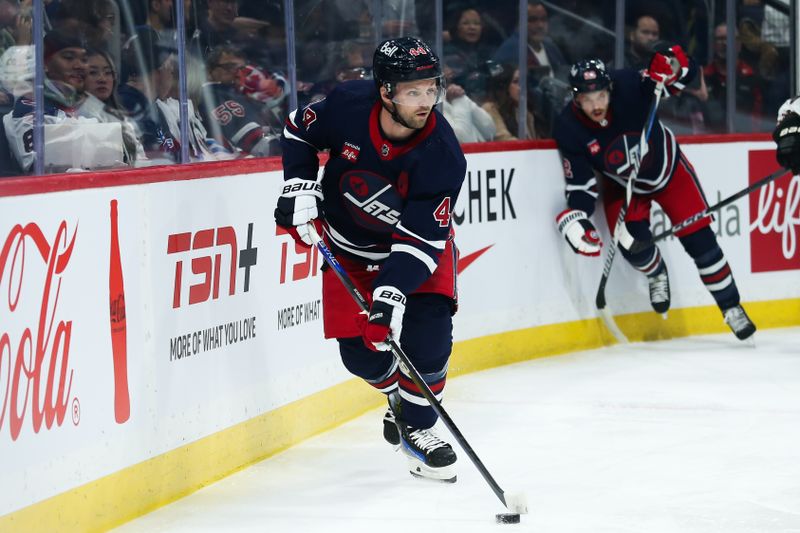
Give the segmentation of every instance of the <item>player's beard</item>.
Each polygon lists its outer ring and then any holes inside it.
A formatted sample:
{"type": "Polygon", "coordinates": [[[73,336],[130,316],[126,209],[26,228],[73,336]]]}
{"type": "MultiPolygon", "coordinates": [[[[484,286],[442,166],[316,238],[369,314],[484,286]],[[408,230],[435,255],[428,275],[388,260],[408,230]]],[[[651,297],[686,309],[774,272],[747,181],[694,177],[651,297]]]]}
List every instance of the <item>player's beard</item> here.
{"type": "Polygon", "coordinates": [[[594,121],[600,124],[604,124],[607,122],[608,108],[602,108],[593,110],[590,116],[594,121]]]}
{"type": "Polygon", "coordinates": [[[430,115],[432,108],[422,106],[416,106],[412,108],[409,106],[403,106],[395,103],[395,111],[397,115],[401,120],[394,119],[406,128],[418,130],[424,128],[430,115]]]}

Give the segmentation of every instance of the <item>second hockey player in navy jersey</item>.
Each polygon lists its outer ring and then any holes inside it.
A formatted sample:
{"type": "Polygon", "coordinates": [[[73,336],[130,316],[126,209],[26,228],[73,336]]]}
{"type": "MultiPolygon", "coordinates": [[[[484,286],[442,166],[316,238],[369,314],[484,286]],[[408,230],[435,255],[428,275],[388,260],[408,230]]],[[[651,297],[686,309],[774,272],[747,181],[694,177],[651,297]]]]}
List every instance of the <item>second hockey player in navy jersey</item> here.
{"type": "Polygon", "coordinates": [[[438,417],[391,353],[385,340],[389,334],[399,343],[436,396],[442,396],[452,344],[452,314],[455,310],[457,253],[450,216],[466,172],[466,161],[451,127],[434,107],[443,98],[444,86],[441,64],[428,45],[413,37],[384,40],[376,49],[373,60],[374,81],[350,81],[342,83],[323,100],[289,114],[282,140],[285,181],[275,214],[276,222],[309,245],[307,222],[323,222],[325,240],[363,294],[371,295],[369,316],[363,314],[330,269],[323,273],[323,317],[326,338],[337,338],[345,367],[389,397],[389,407],[384,418],[384,438],[408,454],[413,475],[454,482],[456,456],[451,446],[430,430],[438,417]],[[317,179],[319,150],[331,150],[320,183],[317,179]]]}
{"type": "MultiPolygon", "coordinates": [[[[639,154],[639,139],[653,101],[656,82],[662,81],[669,92],[679,91],[695,74],[697,68],[678,45],[655,53],[648,68],[642,71],[627,69],[608,72],[601,60],[582,60],[571,67],[570,77],[574,98],[556,120],[554,136],[561,154],[566,185],[567,209],[557,216],[558,229],[576,253],[593,256],[599,256],[602,242],[590,220],[598,196],[602,197],[607,223],[612,232],[625,198],[625,186],[634,168],[634,160],[639,154]]],[[[640,169],[633,182],[633,196],[621,229],[620,252],[632,266],[648,277],[651,305],[657,313],[665,313],[670,307],[670,289],[666,263],[655,245],[633,247],[634,242],[647,242],[651,240],[650,219],[651,203],[656,200],[673,223],[681,222],[708,207],[705,197],[693,167],[681,150],[673,133],[656,119],[640,169]]],[[[730,268],[710,226],[711,219],[706,217],[676,234],[684,248],[695,262],[702,280],[722,312],[725,321],[739,339],[749,338],[756,329],[740,304],[740,296],[730,268]]]]}

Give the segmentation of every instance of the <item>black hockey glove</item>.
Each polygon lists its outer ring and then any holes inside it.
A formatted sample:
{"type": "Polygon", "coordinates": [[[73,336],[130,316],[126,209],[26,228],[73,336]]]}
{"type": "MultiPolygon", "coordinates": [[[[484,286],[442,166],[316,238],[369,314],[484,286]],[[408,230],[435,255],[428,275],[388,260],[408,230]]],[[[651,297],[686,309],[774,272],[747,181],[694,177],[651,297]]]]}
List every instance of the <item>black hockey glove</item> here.
{"type": "Polygon", "coordinates": [[[794,174],[800,173],[800,115],[790,112],[778,125],[773,133],[773,138],[777,144],[776,154],[776,158],[779,164],[786,168],[791,169],[794,174]]]}

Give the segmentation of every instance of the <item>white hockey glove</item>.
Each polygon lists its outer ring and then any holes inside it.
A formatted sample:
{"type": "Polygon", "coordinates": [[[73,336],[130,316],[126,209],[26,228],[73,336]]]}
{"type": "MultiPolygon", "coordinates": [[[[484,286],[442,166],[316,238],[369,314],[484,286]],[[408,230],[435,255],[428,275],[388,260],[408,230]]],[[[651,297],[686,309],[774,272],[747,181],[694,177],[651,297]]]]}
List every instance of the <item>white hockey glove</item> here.
{"type": "Polygon", "coordinates": [[[406,297],[401,291],[391,286],[380,286],[373,291],[373,298],[368,317],[363,314],[358,315],[364,343],[369,348],[376,351],[390,351],[390,346],[386,341],[389,334],[395,342],[399,343],[402,329],[403,316],[405,311],[406,297]]]}
{"type": "Polygon", "coordinates": [[[311,246],[312,242],[308,233],[307,222],[315,221],[319,233],[320,229],[317,219],[322,215],[322,193],[320,183],[300,178],[292,178],[285,181],[274,214],[276,223],[289,231],[292,236],[306,245],[311,246]]]}
{"type": "Polygon", "coordinates": [[[596,229],[583,210],[567,209],[558,215],[556,219],[558,230],[565,238],[567,242],[576,253],[588,256],[599,256],[602,245],[602,242],[596,229]]]}

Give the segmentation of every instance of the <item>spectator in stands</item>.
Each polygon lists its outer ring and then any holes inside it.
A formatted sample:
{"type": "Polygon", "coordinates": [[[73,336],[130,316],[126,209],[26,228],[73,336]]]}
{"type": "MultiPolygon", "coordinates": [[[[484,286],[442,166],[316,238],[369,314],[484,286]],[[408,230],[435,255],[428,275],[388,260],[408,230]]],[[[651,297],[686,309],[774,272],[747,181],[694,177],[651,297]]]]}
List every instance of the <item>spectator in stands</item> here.
{"type": "Polygon", "coordinates": [[[626,0],[626,23],[630,23],[643,14],[648,14],[659,22],[659,30],[660,38],[675,43],[685,46],[688,41],[686,23],[687,17],[684,12],[685,4],[693,0],[626,0]]]}
{"type": "Polygon", "coordinates": [[[62,33],[79,33],[84,35],[88,46],[97,50],[111,51],[116,49],[116,43],[118,38],[117,8],[112,0],[60,0],[59,6],[53,19],[53,25],[62,33]]]}
{"type": "Polygon", "coordinates": [[[84,87],[87,64],[86,59],[86,46],[81,37],[51,32],[44,37],[44,69],[49,87],[49,97],[58,104],[69,107],[75,107],[80,103],[84,87]]]}
{"type": "MultiPolygon", "coordinates": [[[[541,1],[535,0],[529,0],[527,10],[528,16],[527,21],[528,43],[527,50],[528,80],[529,88],[535,87],[543,77],[556,77],[562,80],[566,80],[567,71],[569,67],[562,53],[549,37],[548,14],[547,9],[541,1]]],[[[518,64],[519,32],[516,31],[504,41],[494,55],[494,60],[499,63],[512,64],[518,64]]]]}
{"type": "Polygon", "coordinates": [[[177,40],[174,19],[175,8],[172,0],[149,0],[148,5],[146,26],[153,29],[158,35],[160,45],[165,48],[171,50],[177,50],[177,40]]]}
{"type": "Polygon", "coordinates": [[[477,105],[466,93],[462,87],[452,80],[453,70],[447,65],[444,72],[447,80],[446,95],[443,105],[443,114],[453,129],[460,143],[492,141],[495,137],[496,129],[492,116],[484,109],[477,105]]]}
{"type": "Polygon", "coordinates": [[[297,59],[298,98],[302,106],[327,95],[336,84],[335,77],[336,66],[339,60],[334,50],[334,43],[328,43],[318,40],[313,40],[298,46],[297,59]]]}
{"type": "Polygon", "coordinates": [[[14,104],[15,99],[32,91],[32,83],[34,75],[34,47],[30,45],[8,47],[0,56],[0,116],[10,111],[14,104]]]}
{"type": "Polygon", "coordinates": [[[485,97],[487,77],[484,65],[491,57],[491,49],[482,41],[482,17],[477,10],[470,8],[463,8],[455,11],[451,17],[448,30],[450,41],[444,45],[444,65],[453,69],[453,81],[462,87],[465,92],[473,99],[482,101],[485,97]]]}
{"type": "MultiPolygon", "coordinates": [[[[419,33],[416,14],[416,4],[415,0],[382,0],[381,16],[382,26],[382,34],[383,38],[399,37],[404,36],[415,35],[419,33]]],[[[374,19],[375,14],[372,11],[372,2],[369,2],[369,9],[374,19]]]]}
{"type": "Polygon", "coordinates": [[[641,15],[636,20],[629,34],[629,45],[625,53],[625,61],[624,66],[627,68],[642,69],[647,68],[652,54],[652,46],[660,39],[660,33],[659,24],[655,18],[649,15],[641,15]]]}
{"type": "MultiPolygon", "coordinates": [[[[518,139],[518,113],[520,97],[520,83],[519,70],[513,65],[497,65],[489,81],[488,100],[483,104],[482,108],[487,111],[494,121],[496,131],[494,140],[499,141],[514,140],[518,139]]],[[[535,128],[534,115],[528,110],[526,124],[526,139],[533,139],[537,137],[535,128]]]]}
{"type": "MultiPolygon", "coordinates": [[[[256,65],[271,72],[288,72],[286,61],[286,34],[284,26],[283,0],[253,1],[239,3],[239,17],[234,21],[244,41],[240,46],[245,56],[256,65]]],[[[295,7],[299,2],[295,1],[295,7]]]]}
{"type": "Polygon", "coordinates": [[[17,46],[28,45],[32,43],[31,35],[32,31],[32,20],[29,10],[22,10],[18,0],[0,0],[0,56],[7,49],[13,46],[17,46]]]}
{"type": "MultiPolygon", "coordinates": [[[[763,103],[763,92],[762,81],[758,75],[756,67],[741,59],[738,55],[741,48],[737,31],[736,42],[736,108],[734,116],[734,127],[736,132],[751,132],[760,130],[760,124],[763,119],[762,107],[763,103]]],[[[727,51],[726,46],[728,29],[726,23],[721,23],[714,28],[714,57],[712,62],[704,68],[704,74],[709,95],[706,114],[706,123],[713,131],[722,132],[727,130],[726,82],[727,78],[727,51]]]]}
{"type": "Polygon", "coordinates": [[[169,54],[162,67],[163,74],[172,77],[166,95],[160,95],[155,102],[163,126],[168,135],[175,140],[179,148],[182,143],[187,145],[189,161],[204,161],[230,158],[229,154],[212,138],[210,138],[195,103],[202,89],[196,74],[204,70],[198,59],[190,55],[186,56],[187,84],[187,92],[188,98],[186,103],[188,120],[187,131],[188,138],[184,140],[180,125],[181,121],[181,105],[178,85],[178,72],[177,57],[173,54],[169,54]]]}
{"type": "Polygon", "coordinates": [[[778,52],[775,46],[765,41],[761,37],[761,29],[759,25],[755,20],[748,18],[742,18],[739,22],[739,39],[741,43],[740,59],[741,59],[755,66],[760,77],[764,80],[771,80],[776,77],[778,69],[778,61],[779,57],[778,52]]]}
{"type": "MultiPolygon", "coordinates": [[[[97,120],[80,117],[77,111],[81,103],[87,69],[86,46],[79,37],[50,31],[43,40],[44,65],[46,77],[44,88],[45,159],[44,166],[47,171],[62,171],[70,169],[90,169],[114,167],[125,164],[121,128],[102,124],[97,120]]],[[[3,117],[4,129],[11,153],[24,173],[31,170],[36,158],[33,144],[34,100],[30,93],[16,100],[13,112],[3,117]]]]}
{"type": "MultiPolygon", "coordinates": [[[[241,90],[242,74],[248,67],[243,56],[236,48],[224,45],[212,50],[207,59],[208,83],[203,85],[199,109],[203,120],[211,136],[231,152],[243,155],[267,156],[280,154],[278,134],[265,125],[262,109],[255,100],[244,95],[241,90]]],[[[273,90],[280,90],[277,86],[273,90]]]]}
{"type": "MultiPolygon", "coordinates": [[[[31,93],[33,89],[34,67],[34,47],[30,45],[8,47],[0,57],[0,116],[4,117],[10,114],[17,98],[31,93]]],[[[0,177],[17,176],[21,174],[21,169],[16,159],[11,153],[4,126],[0,120],[0,177]]]]}
{"type": "Polygon", "coordinates": [[[337,82],[358,79],[371,79],[371,58],[368,54],[372,52],[373,45],[370,43],[365,44],[354,41],[346,41],[341,44],[340,61],[336,69],[336,78],[337,82]]]}
{"type": "Polygon", "coordinates": [[[206,56],[214,47],[224,44],[232,44],[236,42],[238,33],[234,23],[238,13],[237,0],[208,0],[207,17],[199,19],[195,45],[201,56],[206,56]]]}
{"type": "Polygon", "coordinates": [[[107,52],[96,50],[90,50],[87,54],[87,68],[84,86],[85,97],[78,110],[79,116],[94,118],[103,123],[113,123],[118,121],[121,125],[125,162],[132,165],[138,160],[144,159],[143,147],[136,136],[135,128],[128,120],[124,109],[119,103],[117,94],[118,74],[112,59],[107,52]]]}
{"type": "Polygon", "coordinates": [[[168,128],[156,104],[158,98],[167,98],[173,84],[172,63],[168,61],[169,55],[159,46],[158,35],[152,28],[140,27],[134,36],[130,38],[123,48],[123,83],[118,90],[120,103],[136,126],[137,134],[148,158],[162,162],[172,162],[179,151],[179,144],[168,128]]]}
{"type": "Polygon", "coordinates": [[[281,53],[275,53],[277,48],[269,44],[270,34],[270,23],[264,20],[238,16],[233,23],[237,31],[236,45],[246,59],[248,63],[268,71],[274,71],[279,69],[285,72],[285,42],[277,50],[281,53]]]}

